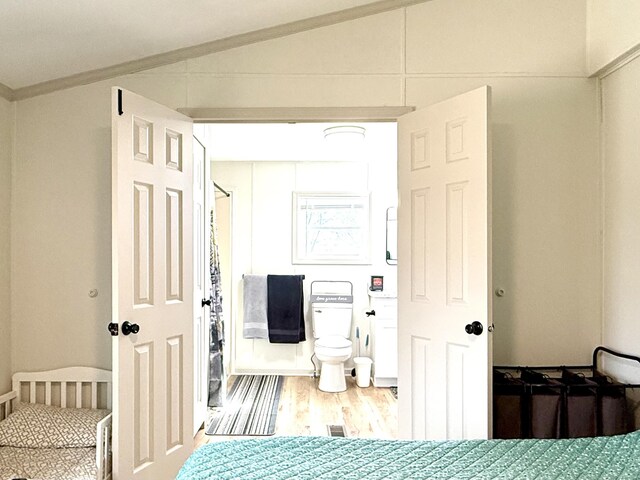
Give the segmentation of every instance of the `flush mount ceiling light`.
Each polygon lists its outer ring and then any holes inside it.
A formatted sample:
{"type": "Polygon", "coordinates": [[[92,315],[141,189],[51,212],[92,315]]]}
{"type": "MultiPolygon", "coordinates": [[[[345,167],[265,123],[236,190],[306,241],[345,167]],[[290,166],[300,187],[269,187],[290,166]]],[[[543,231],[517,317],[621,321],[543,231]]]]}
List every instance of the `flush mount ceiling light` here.
{"type": "Polygon", "coordinates": [[[324,136],[325,140],[344,139],[363,140],[365,136],[366,129],[363,127],[352,125],[342,125],[340,126],[335,126],[324,129],[324,136]]]}

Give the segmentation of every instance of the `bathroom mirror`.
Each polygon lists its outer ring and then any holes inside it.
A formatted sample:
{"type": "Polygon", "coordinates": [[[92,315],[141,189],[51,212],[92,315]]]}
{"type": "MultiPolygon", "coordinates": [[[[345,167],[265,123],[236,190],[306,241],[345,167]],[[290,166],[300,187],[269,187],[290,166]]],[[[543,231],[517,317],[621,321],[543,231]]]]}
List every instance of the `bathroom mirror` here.
{"type": "Polygon", "coordinates": [[[386,212],[386,263],[392,265],[397,265],[397,207],[389,207],[386,212]]]}

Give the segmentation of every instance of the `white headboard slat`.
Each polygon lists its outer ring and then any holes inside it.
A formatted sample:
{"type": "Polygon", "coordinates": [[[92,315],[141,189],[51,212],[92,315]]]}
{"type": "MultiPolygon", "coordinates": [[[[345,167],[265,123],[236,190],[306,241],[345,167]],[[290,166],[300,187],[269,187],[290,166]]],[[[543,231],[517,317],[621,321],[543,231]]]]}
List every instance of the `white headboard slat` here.
{"type": "Polygon", "coordinates": [[[75,404],[76,408],[82,408],[82,382],[76,382],[76,399],[75,404]]]}
{"type": "Polygon", "coordinates": [[[97,408],[98,394],[98,384],[96,383],[92,383],[91,388],[91,406],[92,410],[97,408]]]}
{"type": "MultiPolygon", "coordinates": [[[[30,403],[36,403],[36,382],[35,381],[31,382],[30,382],[29,386],[30,394],[30,403]]],[[[20,390],[18,390],[18,394],[20,397],[20,390]]]]}
{"type": "Polygon", "coordinates": [[[45,403],[48,405],[52,404],[51,403],[51,382],[45,382],[45,403]]]}

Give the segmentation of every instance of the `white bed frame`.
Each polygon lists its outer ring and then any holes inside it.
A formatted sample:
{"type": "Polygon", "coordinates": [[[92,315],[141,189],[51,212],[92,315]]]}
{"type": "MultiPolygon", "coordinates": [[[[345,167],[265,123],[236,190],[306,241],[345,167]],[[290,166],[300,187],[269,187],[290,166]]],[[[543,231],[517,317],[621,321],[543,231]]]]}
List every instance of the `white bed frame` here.
{"type": "MultiPolygon", "coordinates": [[[[0,396],[0,420],[6,418],[13,410],[15,402],[43,403],[47,405],[55,405],[65,408],[112,408],[112,376],[111,371],[88,367],[69,367],[54,370],[38,372],[23,372],[15,373],[12,378],[12,391],[0,396]],[[55,388],[60,390],[59,398],[52,399],[52,392],[55,388]],[[75,395],[69,398],[68,393],[70,386],[75,390],[75,395]],[[21,393],[28,389],[28,397],[24,398],[21,393]],[[106,403],[103,395],[98,395],[106,389],[106,403]],[[70,401],[75,396],[74,402],[70,401]]],[[[96,480],[111,480],[111,449],[112,413],[98,423],[97,428],[96,462],[97,470],[96,480]]]]}

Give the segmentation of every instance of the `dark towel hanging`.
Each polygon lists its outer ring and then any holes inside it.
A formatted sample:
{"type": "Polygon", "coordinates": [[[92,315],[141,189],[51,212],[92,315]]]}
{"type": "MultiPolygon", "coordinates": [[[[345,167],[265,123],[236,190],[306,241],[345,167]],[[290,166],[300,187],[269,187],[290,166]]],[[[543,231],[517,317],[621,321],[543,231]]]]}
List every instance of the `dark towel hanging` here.
{"type": "Polygon", "coordinates": [[[298,343],[306,340],[303,307],[303,276],[297,275],[267,275],[267,295],[268,299],[267,316],[270,343],[298,343]]]}

